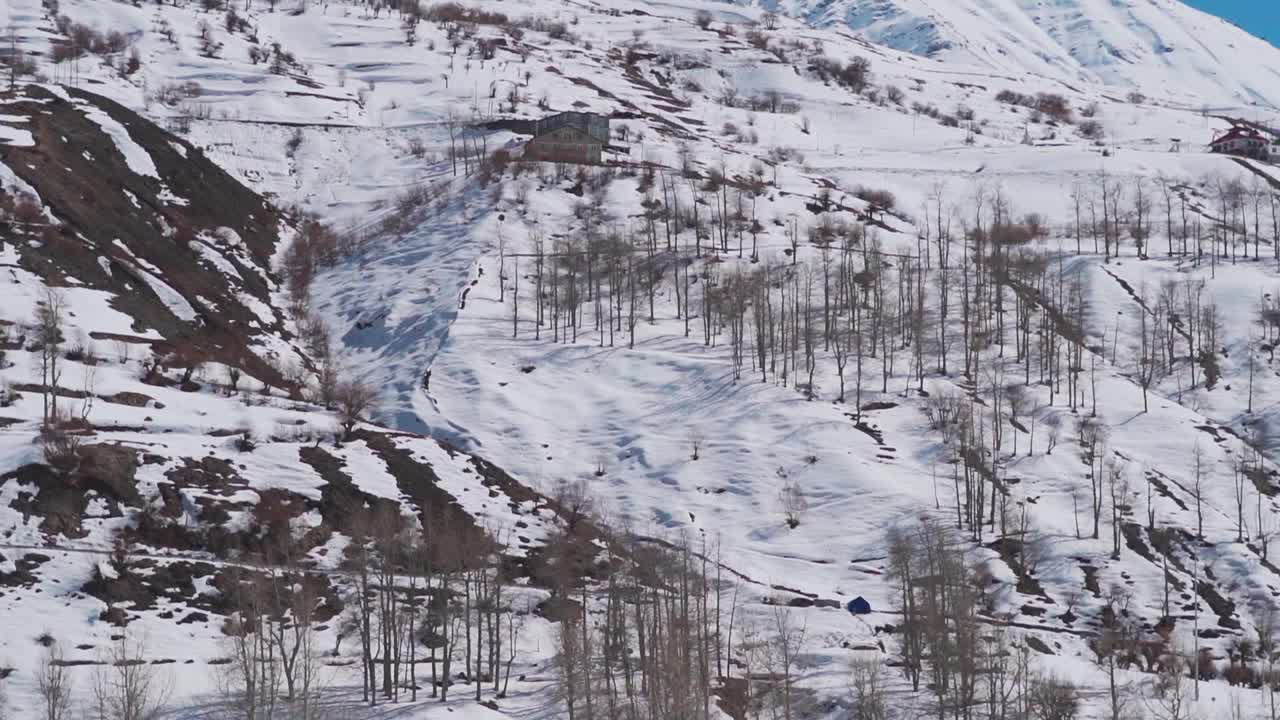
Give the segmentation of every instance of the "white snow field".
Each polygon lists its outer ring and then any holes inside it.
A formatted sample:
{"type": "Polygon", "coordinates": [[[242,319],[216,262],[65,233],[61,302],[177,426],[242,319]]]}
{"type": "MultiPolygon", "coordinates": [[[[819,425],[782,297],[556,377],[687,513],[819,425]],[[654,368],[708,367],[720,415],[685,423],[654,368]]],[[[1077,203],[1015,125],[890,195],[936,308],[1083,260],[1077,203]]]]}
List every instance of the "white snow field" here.
{"type": "Polygon", "coordinates": [[[1033,0],[838,0],[829,3],[811,0],[751,1],[742,4],[771,8],[819,26],[848,29],[861,37],[902,51],[983,66],[993,73],[1031,73],[1070,84],[1101,83],[1114,88],[1119,96],[1131,90],[1178,99],[1189,106],[1255,104],[1274,109],[1280,101],[1280,78],[1275,69],[1280,50],[1266,40],[1254,37],[1229,22],[1175,0],[1141,0],[1119,3],[1108,0],[1062,0],[1050,3],[1033,0]]]}
{"type": "MultiPolygon", "coordinates": [[[[566,481],[584,480],[603,511],[641,535],[713,546],[739,585],[747,621],[766,625],[775,602],[793,602],[808,629],[798,681],[824,701],[816,717],[849,718],[849,665],[854,658],[897,659],[895,589],[887,579],[885,531],[927,515],[954,524],[960,492],[943,438],[924,417],[929,398],[1021,383],[1025,372],[1011,345],[983,349],[984,372],[963,378],[957,309],[952,306],[949,373],[938,372],[930,349],[921,393],[909,348],[896,347],[891,371],[869,357],[858,393],[848,367],[844,403],[834,353],[818,344],[812,379],[760,373],[751,338],[738,374],[729,329],[718,324],[706,342],[701,292],[759,268],[820,276],[824,253],[806,234],[828,222],[870,227],[855,261],[877,240],[896,266],[934,242],[938,197],[962,255],[964,230],[990,221],[998,196],[1008,217],[1040,214],[1049,232],[1036,241],[1053,272],[1080,287],[1081,401],[1075,406],[1029,371],[1027,410],[993,453],[1017,536],[1041,548],[1031,593],[993,546],[1001,527],[966,545],[990,582],[987,622],[1039,639],[1035,664],[1085,687],[1083,718],[1107,717],[1104,677],[1088,644],[1112,586],[1133,592],[1132,612],[1151,630],[1162,617],[1166,577],[1175,588],[1171,648],[1207,647],[1219,669],[1233,662],[1235,643],[1254,636],[1280,578],[1264,549],[1274,530],[1280,377],[1258,316],[1280,287],[1274,195],[1280,169],[1208,154],[1204,145],[1235,116],[1276,125],[1268,109],[1280,101],[1280,50],[1173,0],[1030,2],[1019,0],[784,2],[773,30],[755,5],[672,1],[465,2],[513,18],[541,17],[516,37],[499,25],[479,24],[455,49],[444,26],[424,19],[408,44],[400,12],[345,1],[256,3],[237,9],[249,28],[226,31],[223,13],[182,5],[62,0],[58,11],[85,25],[125,34],[142,63],[126,76],[97,56],[54,64],[48,50],[61,36],[37,1],[9,0],[0,17],[36,57],[47,88],[61,83],[110,98],[172,130],[237,179],[277,203],[310,212],[363,242],[312,284],[313,308],[328,323],[348,369],[380,390],[375,422],[403,433],[391,441],[431,468],[465,513],[507,528],[528,524],[507,554],[521,558],[558,522],[552,511],[494,496],[455,447],[492,463],[546,496],[566,481]],[[567,338],[535,317],[537,257],[592,235],[641,239],[652,231],[671,262],[634,324],[600,332],[590,302],[567,338]],[[499,122],[579,109],[613,116],[612,167],[586,169],[514,162],[471,174],[450,148],[519,151],[521,139],[499,122]],[[1173,281],[1217,305],[1216,382],[1184,357],[1151,383],[1147,413],[1137,366],[1138,318],[1173,281]],[[1215,188],[1235,180],[1258,199],[1260,260],[1167,253],[1163,187],[1173,188],[1207,239],[1220,223],[1215,188]],[[1149,259],[1126,236],[1118,258],[1104,258],[1087,234],[1077,255],[1073,191],[1095,198],[1102,183],[1123,185],[1127,207],[1140,178],[1151,195],[1149,259]],[[1127,536],[1113,558],[1109,504],[1095,540],[1077,422],[1096,411],[1111,458],[1122,461],[1131,485],[1121,502],[1127,536]],[[725,244],[683,228],[669,250],[661,219],[648,225],[646,200],[698,210],[706,233],[718,209],[713,172],[762,192],[744,200],[744,221],[725,244]],[[869,60],[869,93],[820,76],[820,58],[869,60]],[[1265,454],[1264,479],[1239,499],[1233,471],[1249,441],[1265,454]],[[1000,92],[1062,95],[1074,122],[996,99],[1000,92]],[[796,485],[809,506],[794,529],[785,522],[781,491],[796,485]],[[1147,529],[1147,511],[1178,535],[1164,563],[1147,529]],[[693,264],[688,315],[671,279],[680,261],[693,264]],[[249,52],[276,44],[294,60],[275,69],[249,52]],[[897,210],[877,213],[860,189],[891,191],[897,210]],[[842,608],[857,595],[871,601],[873,614],[854,618],[842,608]],[[201,51],[202,21],[221,47],[201,51]],[[1203,509],[1204,541],[1195,540],[1197,494],[1203,509]],[[1196,456],[1210,479],[1195,491],[1196,456]],[[502,38],[486,59],[476,41],[502,38]]],[[[143,393],[146,407],[96,401],[87,412],[100,444],[119,444],[159,458],[138,471],[138,493],[157,506],[167,474],[191,458],[225,460],[245,482],[229,498],[251,506],[272,487],[320,502],[326,480],[299,454],[334,429],[333,414],[280,393],[235,397],[218,392],[226,370],[207,363],[197,393],[140,383],[142,357],[100,340],[98,367],[67,361],[63,387],[79,388],[93,371],[98,395],[143,393]],[[251,454],[237,451],[234,438],[246,428],[262,441],[251,454]]],[[[88,507],[80,538],[52,532],[20,510],[24,483],[0,483],[0,573],[28,554],[42,555],[37,580],[0,595],[0,665],[16,668],[5,689],[17,718],[36,717],[32,670],[46,629],[87,661],[119,630],[100,618],[105,602],[81,591],[136,511],[88,507]]],[[[466,700],[361,710],[353,641],[334,665],[335,702],[353,717],[568,718],[552,687],[555,623],[531,615],[521,638],[520,680],[494,711],[466,700]]],[[[177,625],[186,606],[164,597],[131,624],[175,678],[171,718],[211,717],[221,617],[177,625]]],[[[46,284],[0,234],[0,319],[13,335],[30,324],[46,284]]],[[[69,331],[160,339],[160,334],[111,306],[109,293],[67,281],[62,292],[74,317],[69,331]]],[[[41,460],[38,391],[0,410],[0,476],[41,460]]],[[[364,494],[398,500],[404,491],[377,450],[358,440],[330,450],[364,494]]],[[[274,318],[288,303],[273,279],[271,297],[242,299],[262,320],[252,350],[266,358],[306,355],[274,318]]],[[[1212,679],[1185,718],[1224,716],[1233,697],[1262,718],[1268,694],[1212,679]]],[[[262,272],[226,234],[193,240],[198,254],[229,277],[262,272]]],[[[88,108],[135,175],[164,179],[126,127],[88,108]]],[[[134,274],[182,322],[205,311],[137,260],[134,274]]],[[[12,348],[0,378],[12,385],[39,383],[38,353],[12,348]]],[[[137,547],[138,556],[158,562],[235,563],[208,553],[137,547]]],[[[0,146],[31,144],[29,118],[0,116],[0,146]]],[[[311,558],[340,585],[341,534],[311,558]]],[[[924,704],[894,672],[892,693],[905,718],[924,704]]],[[[1145,697],[1149,675],[1129,667],[1121,678],[1145,697]]],[[[1155,703],[1135,702],[1126,717],[1157,717],[1155,703]]],[[[294,519],[299,531],[322,522],[316,509],[294,519]]],[[[21,186],[15,170],[0,163],[0,185],[21,186]]],[[[206,491],[187,487],[181,507],[196,507],[206,491]]],[[[224,525],[247,527],[250,510],[236,509],[224,525]]],[[[937,292],[929,286],[927,317],[940,317],[937,292]]],[[[1252,202],[1239,208],[1254,239],[1252,202]]],[[[548,593],[522,586],[532,605],[548,593]]]]}

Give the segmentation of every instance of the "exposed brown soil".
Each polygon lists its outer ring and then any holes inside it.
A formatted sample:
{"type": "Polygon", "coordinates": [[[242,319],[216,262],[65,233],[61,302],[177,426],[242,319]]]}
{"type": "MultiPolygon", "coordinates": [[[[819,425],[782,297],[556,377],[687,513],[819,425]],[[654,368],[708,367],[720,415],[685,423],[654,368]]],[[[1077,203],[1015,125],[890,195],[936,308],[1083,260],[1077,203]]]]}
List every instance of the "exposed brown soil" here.
{"type": "Polygon", "coordinates": [[[198,460],[183,458],[180,465],[169,470],[165,476],[168,481],[158,485],[161,505],[138,514],[137,523],[126,532],[127,539],[136,543],[185,551],[203,551],[222,557],[232,552],[249,557],[266,557],[269,548],[288,547],[299,556],[328,540],[330,527],[313,528],[300,538],[293,538],[290,532],[290,521],[321,505],[307,497],[278,488],[252,490],[233,465],[225,459],[207,456],[198,460]],[[192,527],[183,516],[181,490],[194,489],[201,491],[194,501],[200,522],[192,527]],[[226,526],[232,512],[250,512],[249,526],[242,530],[231,530],[226,526]],[[247,490],[257,495],[256,499],[224,500],[247,490]]]}
{"type": "MultiPolygon", "coordinates": [[[[386,465],[388,470],[396,480],[401,493],[414,505],[424,528],[447,528],[463,546],[479,550],[489,544],[484,531],[469,514],[464,511],[454,496],[440,487],[438,476],[430,464],[416,460],[410,451],[397,447],[387,434],[362,431],[355,436],[364,441],[386,465]]],[[[435,557],[436,563],[449,563],[453,558],[435,557]]]]}
{"type": "MultiPolygon", "coordinates": [[[[48,556],[36,553],[27,553],[14,561],[15,570],[11,572],[0,572],[0,587],[29,587],[40,581],[35,572],[39,567],[50,560],[48,556]]],[[[4,561],[4,556],[0,554],[0,562],[4,561]]],[[[1,597],[5,593],[0,592],[1,597]]]]}
{"type": "Polygon", "coordinates": [[[352,478],[344,469],[346,463],[319,446],[305,446],[299,449],[300,460],[314,469],[326,482],[321,491],[322,497],[318,508],[324,525],[333,531],[349,535],[356,524],[357,513],[363,508],[376,512],[380,509],[395,509],[397,504],[390,500],[371,495],[357,488],[352,478]]]}
{"type": "Polygon", "coordinates": [[[47,534],[78,538],[86,535],[81,523],[88,506],[90,492],[94,492],[105,501],[109,512],[118,516],[121,505],[137,506],[140,500],[136,485],[136,473],[138,466],[138,452],[118,445],[94,444],[79,448],[77,466],[65,475],[44,464],[29,464],[0,477],[0,486],[10,481],[37,487],[35,494],[22,489],[11,505],[26,517],[41,517],[40,529],[47,534]]]}
{"type": "MultiPolygon", "coordinates": [[[[1036,596],[1049,600],[1041,584],[1023,565],[1021,561],[1022,549],[1022,541],[1012,537],[1005,537],[990,543],[986,546],[997,552],[1000,557],[1016,576],[1018,580],[1016,586],[1017,591],[1023,594],[1036,596]]],[[[1041,612],[1025,614],[1043,614],[1043,608],[1036,608],[1041,612]]]]}
{"type": "MultiPolygon", "coordinates": [[[[21,264],[56,287],[73,278],[84,286],[114,292],[113,307],[133,318],[135,330],[154,329],[166,339],[154,344],[161,351],[217,360],[242,367],[252,375],[279,384],[279,374],[248,350],[248,342],[262,330],[250,327],[256,316],[236,293],[244,292],[270,305],[270,289],[260,275],[269,265],[277,243],[280,217],[271,206],[205,157],[202,151],[111,100],[70,88],[71,102],[39,87],[27,86],[14,93],[0,93],[0,113],[26,116],[35,144],[31,148],[0,144],[0,159],[34,189],[61,224],[41,229],[0,226],[0,234],[16,238],[38,233],[40,243],[18,242],[21,264]],[[85,115],[80,105],[95,106],[125,127],[133,141],[142,146],[152,158],[161,179],[135,174],[109,134],[85,115]],[[188,245],[196,232],[231,227],[243,241],[244,257],[230,251],[221,253],[241,274],[236,281],[206,261],[188,245]],[[200,316],[192,323],[177,318],[149,288],[130,253],[158,270],[162,280],[183,295],[200,316]],[[182,204],[165,201],[166,190],[187,202],[182,204]],[[129,253],[114,244],[117,239],[127,244],[129,253]]],[[[280,312],[266,330],[284,332],[280,312]]]]}
{"type": "MultiPolygon", "coordinates": [[[[189,609],[178,623],[207,622],[210,614],[226,616],[235,610],[235,582],[267,583],[264,572],[233,566],[217,566],[210,563],[185,561],[161,562],[144,558],[113,567],[116,577],[107,577],[96,568],[92,579],[82,587],[82,591],[108,605],[101,618],[116,625],[126,625],[137,613],[155,610],[158,602],[163,600],[189,609]],[[210,593],[197,592],[195,580],[209,577],[209,584],[218,592],[210,593]]],[[[320,601],[315,617],[317,622],[325,622],[338,614],[343,606],[328,578],[322,575],[307,574],[304,581],[311,585],[320,601]]]]}

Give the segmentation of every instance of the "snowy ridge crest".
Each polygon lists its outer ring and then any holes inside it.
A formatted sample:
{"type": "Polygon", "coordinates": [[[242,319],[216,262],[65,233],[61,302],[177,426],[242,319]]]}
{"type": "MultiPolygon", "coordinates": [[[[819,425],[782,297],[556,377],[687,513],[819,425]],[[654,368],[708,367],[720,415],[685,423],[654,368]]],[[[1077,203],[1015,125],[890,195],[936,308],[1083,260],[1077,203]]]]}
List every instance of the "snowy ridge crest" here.
{"type": "MultiPolygon", "coordinates": [[[[786,0],[775,5],[780,11],[822,27],[847,27],[868,40],[906,52],[980,65],[1001,72],[1025,72],[1071,83],[1099,82],[1173,100],[1207,102],[1213,105],[1280,105],[1280,49],[1226,21],[1173,0],[1136,0],[1119,4],[1108,0],[1064,0],[1048,3],[1032,0],[786,0]]],[[[771,8],[776,4],[762,0],[745,0],[741,3],[771,8]]]]}

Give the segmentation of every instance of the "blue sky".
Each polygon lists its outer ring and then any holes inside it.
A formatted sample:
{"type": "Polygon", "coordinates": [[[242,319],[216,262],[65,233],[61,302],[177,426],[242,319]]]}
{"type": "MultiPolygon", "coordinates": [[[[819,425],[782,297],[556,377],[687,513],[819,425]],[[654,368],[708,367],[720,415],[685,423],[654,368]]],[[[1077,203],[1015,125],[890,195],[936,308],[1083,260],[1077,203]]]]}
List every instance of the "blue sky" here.
{"type": "Polygon", "coordinates": [[[1184,0],[1190,5],[1225,18],[1244,28],[1253,34],[1266,39],[1276,45],[1280,45],[1280,1],[1276,0],[1184,0]]]}

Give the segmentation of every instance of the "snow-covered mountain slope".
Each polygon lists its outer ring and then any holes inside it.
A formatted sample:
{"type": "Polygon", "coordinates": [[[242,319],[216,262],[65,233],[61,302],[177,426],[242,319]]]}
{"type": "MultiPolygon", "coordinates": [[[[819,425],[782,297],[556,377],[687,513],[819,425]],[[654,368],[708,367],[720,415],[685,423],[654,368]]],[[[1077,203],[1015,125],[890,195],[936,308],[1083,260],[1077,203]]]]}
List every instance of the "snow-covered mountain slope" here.
{"type": "MultiPolygon", "coordinates": [[[[1201,643],[1218,671],[1237,663],[1237,643],[1260,628],[1278,576],[1264,549],[1274,530],[1274,435],[1256,430],[1275,412],[1280,383],[1258,333],[1258,305],[1276,285],[1271,263],[1245,261],[1213,244],[1225,216],[1247,212],[1250,249],[1276,247],[1267,193],[1276,168],[1208,155],[1202,145],[1228,121],[1198,112],[1218,88],[1195,101],[1151,91],[1147,104],[1130,103],[1099,76],[991,64],[998,55],[921,57],[785,19],[769,30],[758,10],[708,2],[475,3],[505,20],[413,22],[360,2],[249,8],[245,27],[197,7],[62,0],[61,13],[132,38],[140,67],[121,74],[125,52],[53,64],[49,49],[64,38],[35,2],[11,2],[8,9],[45,75],[75,82],[183,133],[189,144],[261,193],[317,213],[351,233],[352,251],[318,273],[311,295],[351,369],[381,389],[380,421],[436,437],[499,464],[526,490],[580,480],[609,518],[643,536],[704,540],[739,581],[747,625],[766,626],[776,604],[795,604],[810,629],[799,684],[824,698],[825,718],[848,716],[847,664],[856,657],[897,664],[895,589],[887,575],[885,531],[924,515],[959,523],[974,498],[960,499],[969,470],[994,499],[990,523],[967,523],[963,545],[981,571],[984,627],[1014,627],[1039,641],[1035,665],[1087,685],[1087,717],[1102,717],[1104,679],[1087,641],[1103,629],[1111,588],[1127,589],[1143,639],[1177,650],[1201,643]],[[958,258],[993,259],[975,241],[999,214],[1001,224],[1036,213],[1045,236],[1015,241],[1041,289],[995,282],[1005,306],[967,352],[959,299],[978,272],[958,258]],[[572,108],[611,115],[617,148],[607,168],[509,162],[521,147],[512,122],[572,108]],[[860,300],[834,310],[838,328],[880,308],[877,351],[856,364],[835,345],[820,341],[823,272],[842,264],[860,300]],[[1178,332],[1168,371],[1149,381],[1149,411],[1143,412],[1138,321],[1161,308],[1153,296],[1176,279],[1160,324],[1203,338],[1206,306],[1217,302],[1212,337],[1195,354],[1178,332]],[[959,397],[983,429],[982,452],[957,460],[955,440],[930,424],[931,398],[959,397]],[[1087,474],[1107,461],[1122,472],[1094,538],[1087,474]],[[1011,421],[992,394],[1009,385],[1029,399],[1011,421]],[[1144,191],[1149,247],[1138,257],[1132,216],[1144,191]],[[1255,447],[1269,454],[1244,485],[1235,471],[1255,447]],[[1118,186],[1127,220],[1098,231],[1118,186]],[[876,613],[854,619],[838,606],[861,594],[876,613]],[[1086,448],[1094,402],[1106,452],[1086,448]],[[808,503],[794,527],[786,523],[791,487],[808,503]],[[1118,259],[1097,249],[1100,235],[1124,238],[1118,259]],[[888,273],[880,301],[872,297],[872,267],[888,273]],[[910,316],[912,289],[924,288],[924,311],[910,316]],[[1211,482],[1195,485],[1196,447],[1211,482]],[[867,58],[869,76],[848,71],[853,57],[867,58]],[[1037,547],[1034,568],[1017,555],[1028,544],[1037,547]],[[907,271],[930,257],[923,284],[907,271]],[[955,254],[948,270],[938,268],[940,246],[955,254]],[[735,287],[755,293],[733,305],[735,287]]],[[[203,425],[275,427],[293,421],[328,429],[332,416],[277,395],[243,411],[234,399],[167,389],[163,409],[176,408],[172,438],[119,428],[121,442],[181,443],[161,465],[167,473],[204,454],[242,467],[244,501],[282,484],[300,496],[310,522],[324,523],[325,487],[299,459],[309,442],[282,437],[244,459],[203,425]]],[[[531,683],[501,711],[515,717],[564,718],[547,686],[552,624],[539,622],[528,640],[531,683]]],[[[362,491],[384,497],[400,490],[369,438],[335,450],[362,491]]],[[[390,437],[418,449],[466,502],[471,462],[428,439],[390,437]]],[[[24,391],[21,423],[10,429],[3,464],[10,473],[32,463],[38,397],[24,391]]],[[[14,601],[23,619],[45,607],[47,585],[14,601]]],[[[1234,690],[1216,678],[1199,711],[1209,713],[1234,690]]],[[[21,146],[27,121],[3,121],[5,144],[21,146]]],[[[1145,692],[1149,676],[1129,666],[1122,679],[1145,692]]],[[[32,377],[34,359],[22,351],[12,373],[32,377]]],[[[147,468],[141,477],[163,501],[163,481],[147,468]]],[[[44,532],[33,517],[19,527],[34,540],[44,532]]],[[[75,597],[78,618],[102,607],[75,597]]],[[[207,688],[194,683],[183,698],[197,704],[207,688]]],[[[28,326],[30,306],[4,318],[28,326]]],[[[96,406],[105,426],[120,410],[96,406]]],[[[175,631],[155,616],[155,633],[175,631]]]]}
{"type": "MultiPolygon", "coordinates": [[[[2,100],[6,128],[21,137],[0,147],[9,199],[21,220],[16,227],[39,241],[15,246],[18,264],[48,278],[72,282],[83,294],[98,293],[110,298],[113,309],[130,316],[137,336],[168,341],[161,350],[192,363],[215,361],[243,366],[253,375],[281,384],[280,367],[302,361],[285,340],[288,322],[271,262],[281,244],[292,235],[279,213],[204,157],[200,151],[108,99],[71,89],[33,87],[2,100]]],[[[13,317],[29,317],[38,296],[15,292],[8,309],[13,317]]],[[[129,336],[127,328],[114,333],[129,336]]]]}
{"type": "MultiPolygon", "coordinates": [[[[236,583],[277,571],[281,552],[295,558],[291,578],[304,577],[316,596],[317,642],[337,645],[343,632],[336,620],[353,600],[346,550],[354,535],[368,536],[372,516],[381,525],[432,526],[480,549],[488,532],[502,537],[512,577],[543,586],[548,570],[541,548],[557,513],[545,500],[484,460],[437,441],[360,423],[347,434],[333,412],[306,400],[313,358],[302,348],[272,260],[295,233],[290,219],[210,162],[195,146],[102,96],[56,86],[28,85],[0,96],[0,547],[0,651],[6,674],[0,707],[8,717],[35,717],[39,703],[34,669],[42,644],[56,643],[76,689],[73,713],[89,713],[91,672],[125,632],[145,649],[140,659],[168,667],[163,680],[174,685],[175,710],[216,692],[227,652],[225,624],[238,611],[236,583]],[[36,317],[51,318],[52,333],[39,334],[36,317]]],[[[512,705],[537,707],[541,684],[515,683],[512,705]]],[[[519,596],[523,615],[546,596],[532,588],[519,596]]],[[[547,630],[541,619],[529,616],[527,630],[536,638],[547,630]]],[[[337,711],[350,703],[342,690],[326,701],[337,711]]],[[[489,710],[458,707],[478,717],[497,717],[489,710]]]]}
{"type": "Polygon", "coordinates": [[[1175,0],[1057,0],[779,0],[762,0],[756,5],[776,9],[821,27],[846,27],[871,41],[904,51],[984,66],[997,73],[1032,73],[1074,84],[1103,82],[1123,94],[1131,91],[1190,104],[1280,106],[1280,49],[1223,20],[1175,0]]]}

